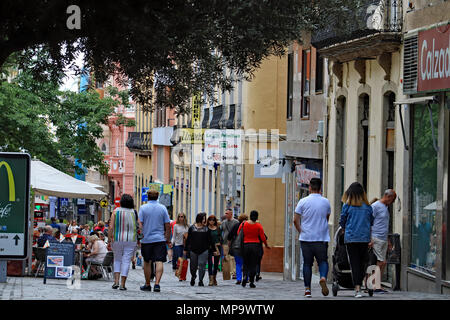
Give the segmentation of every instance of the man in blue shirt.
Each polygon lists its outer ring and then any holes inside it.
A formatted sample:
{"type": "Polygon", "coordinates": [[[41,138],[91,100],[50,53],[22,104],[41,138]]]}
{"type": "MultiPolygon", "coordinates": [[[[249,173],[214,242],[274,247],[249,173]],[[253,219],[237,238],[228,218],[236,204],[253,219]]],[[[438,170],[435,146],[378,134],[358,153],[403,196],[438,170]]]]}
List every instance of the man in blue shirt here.
{"type": "MultiPolygon", "coordinates": [[[[373,214],[374,220],[373,225],[371,229],[371,241],[369,244],[373,249],[374,254],[377,258],[377,265],[380,269],[380,278],[383,273],[386,263],[386,256],[388,244],[389,220],[390,222],[389,212],[388,208],[396,199],[396,194],[394,190],[390,189],[385,191],[382,199],[372,204],[373,214]]],[[[382,293],[387,292],[381,288],[375,288],[374,293],[382,293]]]]}
{"type": "Polygon", "coordinates": [[[151,291],[151,286],[150,286],[152,262],[156,262],[155,281],[154,292],[160,292],[160,287],[159,283],[163,273],[163,263],[167,261],[167,245],[170,249],[172,246],[170,236],[170,219],[166,207],[157,201],[159,194],[157,191],[150,190],[148,193],[149,202],[141,207],[139,211],[138,218],[140,228],[143,234],[143,239],[141,239],[141,252],[144,259],[144,272],[146,284],[140,287],[141,290],[146,291],[151,291]]]}
{"type": "Polygon", "coordinates": [[[51,220],[52,223],[50,225],[51,227],[55,229],[55,228],[59,230],[60,232],[61,230],[61,228],[59,224],[57,223],[56,222],[56,218],[52,217],[51,220]]]}

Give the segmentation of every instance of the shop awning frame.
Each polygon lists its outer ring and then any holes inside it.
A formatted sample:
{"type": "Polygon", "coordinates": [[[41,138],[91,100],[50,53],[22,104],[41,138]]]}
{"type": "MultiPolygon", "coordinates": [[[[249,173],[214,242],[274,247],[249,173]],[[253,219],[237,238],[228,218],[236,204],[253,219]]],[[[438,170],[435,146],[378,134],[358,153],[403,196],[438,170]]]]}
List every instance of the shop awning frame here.
{"type": "Polygon", "coordinates": [[[437,153],[438,152],[438,148],[436,142],[434,131],[434,126],[433,126],[431,110],[430,104],[433,102],[437,102],[439,101],[437,96],[422,96],[424,97],[409,98],[402,100],[394,102],[394,106],[399,104],[399,113],[402,130],[404,144],[405,150],[409,151],[409,148],[406,141],[403,118],[401,109],[401,105],[422,104],[427,104],[430,114],[430,119],[432,128],[433,140],[433,146],[437,153]]]}

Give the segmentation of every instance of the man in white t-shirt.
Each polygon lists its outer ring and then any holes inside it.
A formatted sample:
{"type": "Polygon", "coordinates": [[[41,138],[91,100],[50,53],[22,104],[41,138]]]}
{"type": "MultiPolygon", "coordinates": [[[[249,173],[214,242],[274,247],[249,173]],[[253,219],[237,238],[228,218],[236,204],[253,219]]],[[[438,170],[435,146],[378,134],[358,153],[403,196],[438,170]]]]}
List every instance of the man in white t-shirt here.
{"type": "Polygon", "coordinates": [[[309,187],[310,195],[300,200],[297,205],[295,212],[294,225],[300,234],[299,239],[301,243],[301,248],[304,261],[303,266],[303,272],[305,287],[305,297],[311,297],[312,266],[315,258],[319,266],[320,279],[319,283],[322,289],[322,294],[326,297],[329,293],[326,282],[328,271],[328,256],[327,258],[328,243],[330,240],[328,224],[328,220],[331,213],[330,201],[321,195],[321,189],[322,181],[318,178],[311,178],[309,187]]]}

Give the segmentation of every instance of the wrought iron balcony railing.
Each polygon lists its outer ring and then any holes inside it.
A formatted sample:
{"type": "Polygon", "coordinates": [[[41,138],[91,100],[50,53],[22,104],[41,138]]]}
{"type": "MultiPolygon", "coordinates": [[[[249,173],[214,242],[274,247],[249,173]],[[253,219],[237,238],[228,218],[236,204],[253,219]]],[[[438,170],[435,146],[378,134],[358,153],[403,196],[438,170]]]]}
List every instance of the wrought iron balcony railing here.
{"type": "Polygon", "coordinates": [[[152,149],[151,147],[152,143],[152,139],[151,132],[129,132],[128,138],[126,144],[126,145],[130,151],[134,152],[145,153],[151,153],[152,149]]]}
{"type": "Polygon", "coordinates": [[[345,16],[336,16],[331,18],[327,21],[327,25],[323,28],[312,32],[311,43],[318,49],[340,43],[364,37],[373,34],[391,32],[401,32],[402,28],[402,0],[361,0],[358,8],[349,10],[345,16]]]}

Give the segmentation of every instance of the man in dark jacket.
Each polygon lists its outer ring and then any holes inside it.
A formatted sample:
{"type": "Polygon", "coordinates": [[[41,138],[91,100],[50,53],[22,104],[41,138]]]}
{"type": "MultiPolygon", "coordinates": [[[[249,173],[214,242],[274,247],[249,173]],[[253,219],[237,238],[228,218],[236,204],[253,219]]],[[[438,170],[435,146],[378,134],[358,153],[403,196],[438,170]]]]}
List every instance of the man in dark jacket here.
{"type": "Polygon", "coordinates": [[[38,247],[44,247],[47,241],[52,242],[57,242],[57,241],[53,236],[53,229],[50,225],[46,225],[44,229],[45,230],[43,235],[41,235],[37,241],[38,247]]]}

